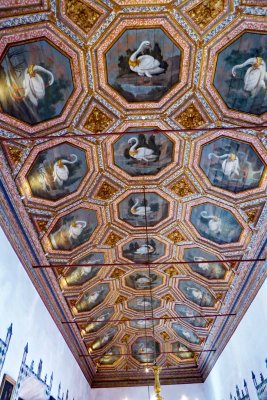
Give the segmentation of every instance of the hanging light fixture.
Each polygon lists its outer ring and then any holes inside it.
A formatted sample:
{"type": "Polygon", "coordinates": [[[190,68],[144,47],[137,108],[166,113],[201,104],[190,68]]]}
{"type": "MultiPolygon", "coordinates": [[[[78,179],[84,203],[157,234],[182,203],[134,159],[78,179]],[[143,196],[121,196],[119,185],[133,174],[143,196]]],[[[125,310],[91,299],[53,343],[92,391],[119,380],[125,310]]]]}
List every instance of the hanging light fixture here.
{"type": "Polygon", "coordinates": [[[163,400],[163,397],[160,395],[161,391],[161,387],[160,382],[159,375],[162,369],[162,367],[156,365],[152,367],[152,368],[154,375],[154,388],[156,400],[163,400]]]}

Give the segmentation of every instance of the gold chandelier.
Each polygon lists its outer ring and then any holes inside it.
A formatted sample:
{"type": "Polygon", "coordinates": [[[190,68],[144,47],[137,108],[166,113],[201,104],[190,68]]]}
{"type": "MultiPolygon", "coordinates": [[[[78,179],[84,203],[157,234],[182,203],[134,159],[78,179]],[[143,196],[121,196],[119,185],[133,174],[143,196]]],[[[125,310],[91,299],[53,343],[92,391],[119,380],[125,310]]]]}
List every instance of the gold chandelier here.
{"type": "Polygon", "coordinates": [[[161,386],[160,384],[159,375],[162,369],[162,367],[158,366],[153,366],[152,368],[154,375],[154,388],[156,400],[163,400],[163,397],[160,395],[161,391],[161,386]]]}

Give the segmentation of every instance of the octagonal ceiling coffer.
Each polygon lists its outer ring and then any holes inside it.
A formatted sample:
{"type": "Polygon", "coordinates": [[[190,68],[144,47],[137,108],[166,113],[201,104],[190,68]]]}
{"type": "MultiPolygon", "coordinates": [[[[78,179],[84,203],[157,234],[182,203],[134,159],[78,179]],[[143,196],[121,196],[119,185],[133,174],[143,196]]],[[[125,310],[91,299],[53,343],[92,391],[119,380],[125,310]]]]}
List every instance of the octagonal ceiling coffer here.
{"type": "Polygon", "coordinates": [[[160,351],[160,346],[158,342],[153,338],[148,336],[144,337],[139,338],[133,343],[132,348],[132,353],[134,358],[141,363],[154,363],[159,355],[160,351]]]}
{"type": "Polygon", "coordinates": [[[232,213],[232,212],[224,208],[211,203],[202,203],[204,204],[197,205],[192,208],[190,220],[200,235],[209,240],[218,244],[223,244],[237,242],[239,241],[241,234],[243,229],[241,225],[232,213]]]}
{"type": "Polygon", "coordinates": [[[143,29],[127,29],[122,34],[105,54],[108,84],[129,102],[155,102],[160,100],[169,89],[179,82],[180,68],[182,52],[178,45],[160,28],[145,28],[143,29]]]}
{"type": "Polygon", "coordinates": [[[2,111],[10,116],[27,123],[33,125],[59,116],[63,110],[74,89],[71,66],[69,58],[57,48],[45,40],[38,40],[31,42],[27,42],[15,45],[10,45],[1,61],[2,79],[4,79],[6,89],[4,98],[1,99],[1,105],[2,111]]]}
{"type": "Polygon", "coordinates": [[[240,37],[236,38],[222,50],[218,54],[213,84],[227,106],[231,109],[248,114],[261,115],[267,112],[267,102],[265,94],[266,88],[264,75],[266,71],[265,56],[265,49],[267,45],[267,35],[262,33],[250,32],[245,32],[240,37]]]}
{"type": "Polygon", "coordinates": [[[265,168],[265,164],[252,146],[248,143],[241,141],[235,140],[229,137],[223,137],[210,142],[203,146],[200,161],[200,166],[212,185],[234,193],[238,193],[250,189],[257,188],[260,184],[265,168]]]}

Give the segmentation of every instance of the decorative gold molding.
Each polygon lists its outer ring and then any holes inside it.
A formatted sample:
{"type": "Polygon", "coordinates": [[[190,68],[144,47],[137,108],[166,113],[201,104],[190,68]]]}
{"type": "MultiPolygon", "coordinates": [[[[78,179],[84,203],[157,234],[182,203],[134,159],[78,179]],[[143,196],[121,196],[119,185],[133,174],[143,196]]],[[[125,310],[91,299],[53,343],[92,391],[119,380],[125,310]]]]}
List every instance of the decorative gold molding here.
{"type": "Polygon", "coordinates": [[[164,331],[160,333],[160,336],[164,339],[162,340],[166,341],[170,339],[170,337],[167,332],[164,331]]]}
{"type": "Polygon", "coordinates": [[[126,273],[125,272],[125,271],[121,269],[117,268],[113,271],[113,272],[110,277],[114,279],[118,279],[119,278],[126,273]]]}
{"type": "Polygon", "coordinates": [[[101,14],[93,8],[87,4],[80,0],[66,0],[65,5],[66,3],[66,14],[83,32],[88,33],[89,33],[91,29],[95,24],[99,18],[101,14]]]}
{"type": "Polygon", "coordinates": [[[115,187],[106,182],[103,182],[100,187],[95,197],[100,199],[103,200],[108,200],[114,196],[118,191],[115,187]]]}
{"type": "Polygon", "coordinates": [[[223,12],[224,8],[224,0],[203,0],[198,4],[190,10],[187,12],[189,16],[196,24],[201,30],[205,29],[213,20],[217,18],[219,14],[223,12]]]}
{"type": "Polygon", "coordinates": [[[108,236],[105,242],[104,241],[104,245],[107,245],[113,247],[117,244],[117,242],[121,240],[123,238],[117,234],[113,232],[111,232],[108,236]]]}
{"type": "Polygon", "coordinates": [[[162,297],[161,299],[166,301],[167,302],[171,301],[175,301],[174,297],[170,294],[167,294],[163,296],[162,297]]]}
{"type": "Polygon", "coordinates": [[[167,238],[171,240],[175,244],[185,240],[185,239],[182,235],[178,230],[176,230],[172,231],[169,235],[168,233],[167,238]]]}
{"type": "Polygon", "coordinates": [[[115,302],[115,304],[120,304],[127,301],[127,298],[124,296],[120,295],[120,297],[119,295],[115,302]]]}
{"type": "Polygon", "coordinates": [[[101,133],[106,129],[108,128],[112,121],[112,119],[101,110],[97,107],[95,106],[92,110],[87,119],[84,126],[88,131],[95,133],[101,133]]]}
{"type": "Polygon", "coordinates": [[[7,151],[12,162],[16,165],[20,162],[21,162],[22,157],[24,152],[23,149],[14,145],[10,145],[6,146],[7,151]]]}
{"type": "Polygon", "coordinates": [[[47,225],[48,221],[41,219],[37,219],[36,222],[38,228],[40,232],[45,232],[46,230],[47,225]]]}
{"type": "Polygon", "coordinates": [[[190,103],[175,119],[177,122],[185,128],[190,129],[195,129],[205,124],[206,121],[203,118],[201,114],[194,104],[195,103],[190,103]]]}
{"type": "Polygon", "coordinates": [[[178,271],[175,267],[171,266],[167,268],[163,271],[167,274],[171,276],[169,277],[175,276],[173,275],[178,275],[178,271]]]}
{"type": "Polygon", "coordinates": [[[175,182],[170,188],[174,193],[180,197],[184,197],[190,195],[194,193],[194,191],[192,188],[192,187],[186,178],[182,177],[182,178],[175,182]]]}
{"type": "Polygon", "coordinates": [[[130,338],[130,335],[129,334],[125,334],[122,338],[121,341],[122,343],[126,343],[127,344],[130,338]]]}
{"type": "Polygon", "coordinates": [[[250,223],[254,223],[256,219],[258,213],[258,209],[248,209],[250,210],[245,210],[245,212],[248,217],[248,222],[250,223]]]}

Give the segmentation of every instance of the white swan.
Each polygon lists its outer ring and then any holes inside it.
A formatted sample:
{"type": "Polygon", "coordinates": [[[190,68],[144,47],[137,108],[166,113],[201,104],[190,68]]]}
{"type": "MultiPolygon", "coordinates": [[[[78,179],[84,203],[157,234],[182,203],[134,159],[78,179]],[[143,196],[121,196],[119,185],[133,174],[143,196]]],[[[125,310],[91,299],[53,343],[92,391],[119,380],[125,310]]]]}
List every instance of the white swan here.
{"type": "Polygon", "coordinates": [[[145,255],[143,254],[153,253],[155,250],[153,246],[144,244],[145,245],[143,245],[133,252],[136,254],[145,255]]]}
{"type": "Polygon", "coordinates": [[[141,206],[137,207],[139,203],[139,201],[137,198],[135,201],[135,204],[131,207],[130,212],[134,215],[140,216],[144,216],[152,212],[151,207],[147,206],[141,206]]]}
{"type": "Polygon", "coordinates": [[[191,334],[189,332],[182,329],[181,334],[185,337],[187,338],[185,339],[190,339],[191,338],[191,334]]]}
{"type": "Polygon", "coordinates": [[[80,269],[80,275],[81,277],[86,276],[90,274],[92,270],[92,267],[90,266],[87,266],[83,267],[79,267],[80,269]]]}
{"type": "Polygon", "coordinates": [[[178,352],[188,352],[188,348],[185,346],[181,344],[180,344],[178,352]]]}
{"type": "Polygon", "coordinates": [[[140,76],[146,76],[151,78],[153,75],[157,75],[162,73],[165,72],[165,69],[160,67],[160,62],[150,55],[144,55],[138,56],[138,54],[142,53],[145,49],[150,48],[151,48],[151,43],[148,41],[143,41],[140,45],[138,49],[132,54],[129,60],[129,66],[132,71],[137,73],[140,76]]]}
{"type": "Polygon", "coordinates": [[[146,355],[151,355],[153,352],[154,354],[154,349],[153,349],[150,347],[145,346],[144,342],[143,344],[142,342],[139,346],[138,351],[139,354],[146,355]],[[146,354],[149,353],[150,353],[150,354],[146,354]]]}
{"type": "Polygon", "coordinates": [[[137,306],[147,308],[151,308],[152,306],[151,301],[146,299],[139,299],[141,298],[137,299],[136,304],[137,306]]]}
{"type": "Polygon", "coordinates": [[[128,140],[129,145],[130,143],[131,145],[131,147],[129,151],[129,155],[133,158],[134,158],[140,161],[152,162],[156,160],[158,156],[156,154],[155,155],[153,150],[146,147],[139,147],[137,150],[136,147],[137,147],[139,143],[137,138],[135,137],[133,137],[128,140]]]}
{"type": "Polygon", "coordinates": [[[188,287],[187,286],[186,291],[191,293],[193,297],[197,300],[202,300],[203,295],[202,291],[197,288],[192,287],[188,287]]]}
{"type": "Polygon", "coordinates": [[[91,295],[88,295],[86,301],[89,306],[90,303],[94,303],[97,300],[101,293],[100,291],[97,291],[91,295]]]}
{"type": "Polygon", "coordinates": [[[42,77],[38,72],[46,73],[49,77],[48,86],[51,86],[54,82],[54,77],[52,73],[46,69],[40,66],[31,64],[24,72],[23,89],[24,89],[25,97],[29,99],[33,105],[37,106],[39,100],[43,99],[45,95],[45,85],[44,81],[42,77]]]}
{"type": "Polygon", "coordinates": [[[80,221],[76,220],[78,221],[72,221],[70,225],[64,225],[58,229],[58,230],[53,233],[50,234],[50,238],[52,245],[54,249],[60,249],[58,248],[68,249],[70,245],[70,240],[73,239],[77,239],[81,234],[83,230],[87,225],[87,221],[80,221]]]}
{"type": "MultiPolygon", "coordinates": [[[[197,264],[199,268],[205,271],[208,271],[210,267],[209,264],[210,263],[199,263],[201,264],[197,264]]],[[[208,261],[205,258],[201,257],[196,257],[195,255],[194,260],[194,261],[199,262],[208,261]]]]}
{"type": "Polygon", "coordinates": [[[151,321],[145,320],[137,320],[136,323],[136,325],[140,327],[141,328],[148,328],[149,326],[149,322],[151,321]]]}
{"type": "Polygon", "coordinates": [[[209,229],[212,234],[220,235],[221,234],[222,226],[222,222],[220,217],[213,215],[207,215],[207,211],[203,210],[200,214],[202,218],[208,221],[208,225],[209,229]]]}
{"type": "Polygon", "coordinates": [[[238,175],[240,174],[240,170],[239,159],[237,155],[233,153],[225,154],[221,156],[219,156],[214,153],[210,153],[208,156],[209,160],[213,157],[217,158],[215,159],[223,160],[222,165],[222,171],[224,175],[232,179],[234,175],[238,175]]]}
{"type": "Polygon", "coordinates": [[[266,67],[265,63],[261,57],[254,57],[247,60],[242,64],[237,65],[232,68],[232,74],[235,78],[236,74],[236,70],[244,67],[248,65],[252,65],[246,72],[244,79],[244,90],[250,93],[251,96],[254,97],[258,94],[261,88],[266,89],[265,81],[267,80],[266,67]]]}
{"type": "Polygon", "coordinates": [[[72,157],[72,161],[61,159],[55,162],[53,169],[53,178],[55,183],[57,183],[57,185],[62,186],[65,180],[66,181],[68,179],[69,175],[69,170],[66,164],[75,164],[79,158],[74,154],[69,155],[72,157]]]}
{"type": "Polygon", "coordinates": [[[144,276],[140,276],[142,277],[137,278],[136,282],[135,282],[137,287],[141,288],[145,288],[146,287],[152,283],[152,279],[150,277],[144,276]]]}
{"type": "Polygon", "coordinates": [[[71,222],[69,229],[69,237],[75,239],[76,239],[80,236],[82,232],[85,228],[87,225],[87,223],[88,222],[80,220],[82,221],[77,221],[79,220],[71,222]]]}

